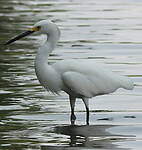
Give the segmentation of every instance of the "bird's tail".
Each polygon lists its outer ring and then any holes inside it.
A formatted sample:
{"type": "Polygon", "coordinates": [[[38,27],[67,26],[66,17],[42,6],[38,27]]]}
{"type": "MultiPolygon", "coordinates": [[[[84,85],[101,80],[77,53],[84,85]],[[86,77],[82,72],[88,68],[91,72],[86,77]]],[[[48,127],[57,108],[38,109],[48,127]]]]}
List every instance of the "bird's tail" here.
{"type": "Polygon", "coordinates": [[[132,80],[125,76],[121,76],[119,79],[121,80],[119,80],[122,87],[128,90],[132,90],[134,88],[134,84],[132,80]]]}

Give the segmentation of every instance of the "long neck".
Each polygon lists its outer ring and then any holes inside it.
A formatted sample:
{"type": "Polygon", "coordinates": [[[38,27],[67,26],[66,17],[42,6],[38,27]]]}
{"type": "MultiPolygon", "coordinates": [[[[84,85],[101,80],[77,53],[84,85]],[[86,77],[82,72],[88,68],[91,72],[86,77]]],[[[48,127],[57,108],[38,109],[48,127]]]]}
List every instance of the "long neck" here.
{"type": "Polygon", "coordinates": [[[58,39],[57,40],[56,36],[52,35],[49,35],[46,42],[45,41],[44,45],[42,45],[39,49],[37,53],[36,59],[36,63],[47,63],[49,54],[53,51],[57,43],[58,39]]]}

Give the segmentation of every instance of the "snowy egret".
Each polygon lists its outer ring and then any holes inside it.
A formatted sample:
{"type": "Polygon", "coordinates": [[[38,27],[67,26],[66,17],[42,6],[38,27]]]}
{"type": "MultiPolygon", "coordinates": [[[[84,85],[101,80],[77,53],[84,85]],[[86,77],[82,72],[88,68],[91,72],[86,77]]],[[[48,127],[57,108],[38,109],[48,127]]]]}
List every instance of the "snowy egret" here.
{"type": "Polygon", "coordinates": [[[12,43],[17,40],[30,34],[35,32],[39,34],[43,34],[47,35],[47,39],[45,43],[40,47],[37,53],[35,61],[35,71],[38,79],[42,86],[49,91],[49,90],[53,92],[54,93],[58,93],[62,91],[66,92],[69,96],[71,109],[71,124],[75,124],[76,117],[74,113],[74,110],[76,98],[81,98],[83,101],[85,105],[86,111],[86,123],[89,124],[89,101],[88,103],[89,98],[95,97],[95,96],[107,94],[111,93],[115,91],[119,88],[123,88],[125,89],[132,90],[134,86],[133,82],[127,77],[119,75],[106,69],[106,68],[94,62],[91,63],[90,61],[86,60],[80,60],[78,61],[73,59],[69,60],[64,60],[57,62],[52,65],[48,65],[48,58],[50,53],[52,52],[56,45],[59,39],[60,35],[60,31],[56,24],[48,20],[44,20],[37,22],[32,28],[6,42],[5,45],[12,43]]]}

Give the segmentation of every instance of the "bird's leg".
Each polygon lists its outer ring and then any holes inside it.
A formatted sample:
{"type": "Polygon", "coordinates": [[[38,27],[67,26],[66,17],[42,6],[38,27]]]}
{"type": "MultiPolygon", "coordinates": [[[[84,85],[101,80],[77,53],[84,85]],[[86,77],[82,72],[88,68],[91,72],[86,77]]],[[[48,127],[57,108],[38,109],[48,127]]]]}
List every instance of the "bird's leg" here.
{"type": "Polygon", "coordinates": [[[69,96],[71,109],[71,119],[70,117],[71,121],[71,125],[74,125],[76,118],[75,113],[74,115],[74,110],[76,98],[71,96],[69,96]]]}
{"type": "Polygon", "coordinates": [[[83,101],[85,105],[86,109],[86,124],[89,125],[89,99],[87,98],[83,98],[83,101]]]}

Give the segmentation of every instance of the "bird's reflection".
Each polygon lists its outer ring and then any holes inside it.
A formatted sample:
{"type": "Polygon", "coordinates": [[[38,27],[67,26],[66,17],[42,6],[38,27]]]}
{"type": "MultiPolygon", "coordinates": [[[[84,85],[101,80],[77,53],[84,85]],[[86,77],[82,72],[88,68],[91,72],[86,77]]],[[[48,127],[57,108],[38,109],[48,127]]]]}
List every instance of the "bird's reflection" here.
{"type": "MultiPolygon", "coordinates": [[[[78,126],[74,125],[69,125],[71,126],[58,126],[54,128],[54,132],[58,134],[61,134],[70,136],[70,141],[68,146],[41,146],[41,149],[44,150],[79,150],[84,147],[85,147],[88,149],[96,148],[105,149],[109,149],[109,150],[113,149],[117,150],[118,148],[119,150],[121,149],[116,147],[118,146],[112,142],[114,142],[119,140],[123,138],[123,139],[128,138],[124,135],[116,135],[109,132],[108,129],[110,128],[117,127],[114,125],[89,125],[91,126],[85,125],[78,126]]],[[[122,149],[124,150],[124,148],[122,149]]],[[[130,138],[130,135],[129,136],[130,138]]]]}

